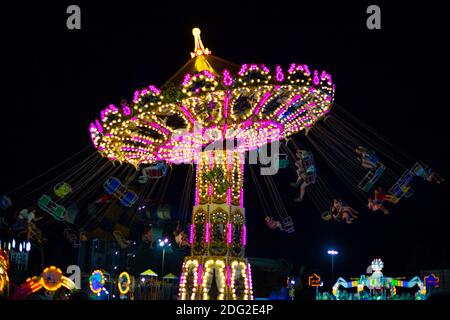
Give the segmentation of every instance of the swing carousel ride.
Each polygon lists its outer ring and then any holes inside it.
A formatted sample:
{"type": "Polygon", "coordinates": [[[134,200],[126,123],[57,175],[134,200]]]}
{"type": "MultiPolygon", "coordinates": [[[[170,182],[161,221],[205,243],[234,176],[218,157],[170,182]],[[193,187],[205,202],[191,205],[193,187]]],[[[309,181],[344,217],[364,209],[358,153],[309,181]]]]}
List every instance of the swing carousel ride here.
{"type": "MultiPolygon", "coordinates": [[[[316,162],[326,163],[362,204],[370,210],[390,213],[385,205],[395,206],[402,198],[409,198],[413,195],[412,182],[418,178],[431,182],[441,183],[443,179],[427,165],[417,162],[371,130],[334,101],[335,87],[329,73],[309,68],[306,64],[292,64],[285,69],[278,65],[271,69],[263,64],[244,64],[240,66],[215,56],[203,45],[198,28],[193,28],[194,49],[188,62],[160,88],[151,85],[134,92],[132,103],[122,100],[120,105],[109,104],[89,126],[90,137],[97,151],[81,160],[77,160],[89,147],[45,173],[74,161],[75,165],[27,194],[27,201],[32,196],[34,204],[16,214],[17,221],[11,227],[12,232],[38,244],[46,242],[42,229],[55,222],[64,226],[64,235],[75,249],[89,237],[116,239],[122,249],[130,245],[128,226],[149,203],[165,197],[174,165],[188,164],[186,184],[181,195],[181,217],[176,236],[177,243],[190,246],[190,255],[185,258],[182,268],[178,298],[183,300],[220,299],[248,300],[253,298],[251,267],[245,256],[247,237],[244,201],[244,166],[247,155],[269,145],[275,146],[282,140],[280,152],[276,151],[278,168],[292,168],[296,181],[291,183],[300,193],[295,202],[302,202],[308,188],[308,197],[320,213],[324,222],[342,221],[349,224],[361,215],[335,193],[332,185],[322,176],[317,174],[316,162]],[[95,207],[88,215],[79,214],[80,208],[95,201],[95,207]],[[109,228],[87,230],[105,222],[109,218],[109,228]],[[190,224],[187,220],[193,195],[194,204],[190,224]],[[302,142],[297,141],[297,133],[304,131],[302,142]],[[36,203],[36,192],[42,193],[36,203]]],[[[295,231],[294,222],[284,204],[273,175],[257,175],[249,165],[250,172],[268,227],[290,233],[295,231]],[[279,219],[272,216],[271,212],[277,212],[279,219]]],[[[0,206],[4,211],[14,207],[15,194],[22,186],[1,197],[0,206]]],[[[145,232],[151,234],[151,227],[145,232]]]]}
{"type": "Polygon", "coordinates": [[[195,47],[192,58],[183,69],[192,71],[185,74],[179,88],[175,87],[174,94],[169,90],[160,90],[153,86],[135,92],[132,105],[124,104],[119,108],[112,104],[102,111],[100,121],[95,121],[90,127],[91,137],[96,148],[106,157],[113,161],[126,162],[136,167],[162,160],[169,164],[196,163],[196,178],[195,201],[190,229],[191,256],[186,258],[183,264],[179,299],[252,299],[251,267],[244,257],[246,238],[243,177],[245,152],[254,150],[266,144],[283,139],[313,125],[330,110],[334,92],[331,76],[324,71],[310,71],[307,65],[292,64],[285,74],[279,65],[273,72],[265,65],[245,64],[238,70],[228,62],[214,58],[200,40],[200,29],[194,28],[195,47]]]}

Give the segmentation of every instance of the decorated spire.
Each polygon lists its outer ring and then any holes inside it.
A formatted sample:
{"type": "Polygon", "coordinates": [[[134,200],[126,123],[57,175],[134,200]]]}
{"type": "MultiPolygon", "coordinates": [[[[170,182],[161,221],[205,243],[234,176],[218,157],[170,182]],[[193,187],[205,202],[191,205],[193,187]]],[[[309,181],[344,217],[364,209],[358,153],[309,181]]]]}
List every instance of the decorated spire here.
{"type": "Polygon", "coordinates": [[[201,32],[199,28],[193,28],[192,33],[194,37],[194,43],[195,41],[194,48],[194,52],[191,52],[191,58],[197,57],[203,55],[207,55],[211,54],[211,51],[207,48],[205,48],[203,44],[200,36],[201,32]]]}

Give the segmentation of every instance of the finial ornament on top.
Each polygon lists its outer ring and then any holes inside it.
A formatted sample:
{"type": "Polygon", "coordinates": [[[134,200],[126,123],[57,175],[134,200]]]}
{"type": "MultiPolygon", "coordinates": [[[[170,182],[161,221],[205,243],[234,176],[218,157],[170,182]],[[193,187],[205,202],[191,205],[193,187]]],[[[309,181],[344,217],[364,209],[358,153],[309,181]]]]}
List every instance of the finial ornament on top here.
{"type": "Polygon", "coordinates": [[[200,33],[201,35],[201,32],[199,28],[193,28],[192,33],[194,37],[195,44],[194,45],[194,52],[191,52],[191,58],[197,57],[203,55],[208,55],[212,53],[208,48],[205,48],[201,40],[200,33]]]}

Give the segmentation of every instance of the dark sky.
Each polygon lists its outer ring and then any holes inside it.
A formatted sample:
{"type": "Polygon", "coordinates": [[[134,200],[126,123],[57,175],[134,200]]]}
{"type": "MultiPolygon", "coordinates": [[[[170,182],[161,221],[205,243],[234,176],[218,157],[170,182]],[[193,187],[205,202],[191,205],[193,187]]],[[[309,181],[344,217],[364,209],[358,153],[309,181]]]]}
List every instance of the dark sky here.
{"type": "MultiPolygon", "coordinates": [[[[449,178],[448,160],[449,156],[448,128],[449,104],[448,50],[446,46],[444,10],[436,4],[427,8],[407,2],[396,7],[381,2],[382,30],[366,29],[366,8],[370,3],[305,1],[265,3],[261,2],[237,3],[213,1],[203,5],[197,2],[181,5],[176,2],[127,2],[94,5],[87,2],[72,2],[80,5],[82,12],[82,30],[72,31],[66,29],[66,7],[73,3],[15,5],[2,13],[3,86],[2,124],[0,128],[3,170],[0,186],[0,193],[5,193],[28,180],[44,172],[90,144],[88,125],[108,103],[120,103],[121,98],[131,100],[134,90],[149,84],[162,84],[187,61],[193,46],[192,27],[197,26],[202,29],[203,42],[216,55],[239,64],[252,62],[287,66],[292,62],[304,63],[330,72],[336,85],[336,103],[378,130],[417,159],[428,163],[449,178]]],[[[307,269],[327,273],[329,266],[328,248],[333,247],[341,251],[336,263],[336,272],[348,276],[361,274],[374,257],[384,258],[386,274],[409,275],[425,269],[450,267],[448,181],[441,187],[422,183],[412,199],[399,204],[389,217],[378,214],[366,214],[354,225],[325,224],[307,199],[301,206],[292,202],[293,191],[286,186],[293,178],[286,171],[275,177],[291,216],[295,219],[297,232],[292,235],[270,231],[264,226],[260,205],[248,199],[256,199],[255,190],[248,178],[246,197],[249,235],[248,256],[291,259],[297,267],[304,264],[307,269]]],[[[323,178],[338,186],[340,182],[333,174],[323,178]]]]}

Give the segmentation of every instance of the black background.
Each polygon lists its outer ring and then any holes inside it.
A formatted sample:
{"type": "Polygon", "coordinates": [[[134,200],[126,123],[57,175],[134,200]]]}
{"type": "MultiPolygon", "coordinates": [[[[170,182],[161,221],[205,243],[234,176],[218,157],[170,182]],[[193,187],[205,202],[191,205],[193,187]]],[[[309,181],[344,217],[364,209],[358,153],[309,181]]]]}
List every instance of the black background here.
{"type": "MultiPolygon", "coordinates": [[[[193,46],[191,31],[194,26],[201,27],[203,43],[216,55],[237,63],[264,63],[270,66],[280,64],[286,67],[292,62],[306,63],[332,73],[336,86],[336,103],[381,132],[416,158],[429,164],[445,177],[449,177],[448,160],[449,155],[448,128],[449,111],[448,36],[445,12],[442,2],[417,4],[410,2],[391,4],[376,2],[382,11],[382,30],[366,29],[366,7],[374,3],[305,1],[285,2],[193,2],[181,4],[175,1],[113,2],[96,3],[76,1],[72,3],[18,3],[2,9],[2,99],[0,136],[2,152],[2,173],[0,181],[0,193],[4,193],[51,168],[90,144],[88,125],[108,103],[120,103],[122,97],[131,100],[134,90],[149,84],[161,85],[187,61],[193,46]],[[69,4],[79,4],[82,12],[82,30],[67,30],[66,25],[66,9],[69,4]]],[[[251,183],[246,183],[246,203],[249,235],[247,256],[291,259],[297,270],[302,264],[310,271],[317,271],[327,276],[330,261],[325,251],[332,246],[341,252],[336,261],[336,274],[347,277],[362,274],[374,257],[382,257],[387,275],[413,275],[424,269],[450,268],[448,181],[441,186],[422,184],[412,199],[399,204],[391,215],[369,214],[353,225],[324,224],[315,210],[307,200],[301,206],[292,202],[293,195],[287,184],[294,178],[285,172],[275,178],[291,215],[295,220],[297,232],[291,235],[269,231],[264,224],[260,206],[256,201],[255,190],[251,183]]],[[[48,261],[58,264],[74,262],[68,256],[64,262],[59,261],[65,248],[59,243],[48,249],[48,261]]],[[[174,183],[174,200],[181,187],[174,183]]],[[[331,175],[325,178],[333,181],[337,179],[331,175]]]]}

